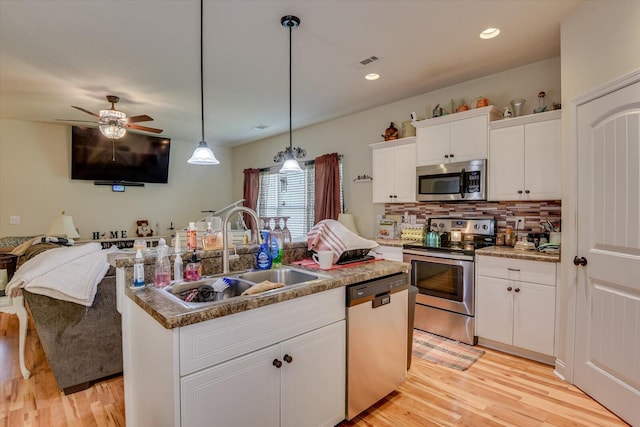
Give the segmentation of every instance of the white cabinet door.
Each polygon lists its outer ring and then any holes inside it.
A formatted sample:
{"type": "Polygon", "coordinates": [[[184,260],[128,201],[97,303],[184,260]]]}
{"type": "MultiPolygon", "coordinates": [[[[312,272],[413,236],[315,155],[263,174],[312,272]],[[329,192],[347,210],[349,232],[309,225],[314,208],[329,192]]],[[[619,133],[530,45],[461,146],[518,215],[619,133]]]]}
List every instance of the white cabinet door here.
{"type": "Polygon", "coordinates": [[[394,176],[395,171],[394,154],[394,147],[376,149],[372,151],[372,166],[373,180],[372,184],[373,194],[373,203],[389,203],[393,202],[393,196],[395,191],[394,176]]]}
{"type": "Polygon", "coordinates": [[[450,153],[450,127],[448,122],[443,124],[425,127],[417,130],[416,166],[420,166],[438,164],[448,161],[448,157],[450,153]]]}
{"type": "Polygon", "coordinates": [[[449,161],[452,162],[466,161],[480,159],[486,159],[488,147],[487,116],[480,116],[457,121],[450,122],[450,146],[449,161]]]}
{"type": "Polygon", "coordinates": [[[281,343],[281,351],[283,363],[281,370],[282,418],[281,426],[285,427],[312,426],[334,426],[345,418],[345,382],[346,336],[345,321],[343,320],[281,343]]]}
{"type": "Polygon", "coordinates": [[[561,198],[561,124],[559,119],[525,125],[524,175],[525,189],[525,198],[533,200],[552,200],[561,198]]]}
{"type": "Polygon", "coordinates": [[[554,355],[555,298],[555,286],[542,285],[538,284],[521,282],[513,282],[514,289],[512,293],[514,298],[513,327],[513,345],[547,355],[554,355]]]}
{"type": "Polygon", "coordinates": [[[415,144],[396,146],[394,154],[394,182],[395,190],[393,203],[410,202],[415,202],[416,198],[416,149],[415,144]]]}
{"type": "Polygon", "coordinates": [[[504,279],[482,276],[478,276],[477,287],[476,336],[485,338],[511,345],[513,334],[513,289],[512,282],[504,279]],[[508,287],[512,288],[511,292],[508,287]]]}
{"type": "MultiPolygon", "coordinates": [[[[275,345],[181,378],[181,414],[182,426],[199,426],[206,427],[214,425],[237,427],[255,426],[276,427],[280,426],[280,380],[281,370],[273,365],[273,361],[280,358],[280,345],[275,345]]],[[[153,400],[153,395],[147,397],[153,400]]]]}
{"type": "Polygon", "coordinates": [[[524,190],[524,186],[523,161],[525,153],[524,146],[524,126],[514,126],[510,127],[491,130],[490,134],[488,167],[489,171],[488,176],[488,200],[519,200],[524,190]]]}
{"type": "Polygon", "coordinates": [[[372,150],[373,192],[373,203],[390,203],[415,202],[416,182],[416,166],[415,153],[416,147],[414,143],[391,147],[379,148],[372,150]]]}

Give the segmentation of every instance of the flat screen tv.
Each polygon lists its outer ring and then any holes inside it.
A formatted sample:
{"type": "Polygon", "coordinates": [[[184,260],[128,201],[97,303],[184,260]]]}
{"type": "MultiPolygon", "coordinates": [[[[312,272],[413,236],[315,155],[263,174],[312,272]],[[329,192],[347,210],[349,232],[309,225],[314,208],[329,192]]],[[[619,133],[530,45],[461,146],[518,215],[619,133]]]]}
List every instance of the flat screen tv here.
{"type": "Polygon", "coordinates": [[[128,131],[123,138],[112,140],[103,136],[98,128],[91,128],[72,126],[71,161],[71,178],[81,180],[152,183],[168,183],[168,177],[170,146],[171,139],[134,133],[128,131]]]}

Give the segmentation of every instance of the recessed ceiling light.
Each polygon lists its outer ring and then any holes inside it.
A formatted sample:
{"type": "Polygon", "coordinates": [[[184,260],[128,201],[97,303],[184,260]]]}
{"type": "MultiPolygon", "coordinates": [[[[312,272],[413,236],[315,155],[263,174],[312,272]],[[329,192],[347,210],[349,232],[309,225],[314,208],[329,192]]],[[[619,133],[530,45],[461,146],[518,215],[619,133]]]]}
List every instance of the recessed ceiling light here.
{"type": "Polygon", "coordinates": [[[376,80],[380,78],[380,75],[375,73],[370,73],[366,75],[365,74],[365,79],[370,80],[376,80]]]}
{"type": "Polygon", "coordinates": [[[480,33],[480,38],[483,39],[490,39],[495,37],[499,35],[501,31],[497,28],[487,28],[480,33]]]}

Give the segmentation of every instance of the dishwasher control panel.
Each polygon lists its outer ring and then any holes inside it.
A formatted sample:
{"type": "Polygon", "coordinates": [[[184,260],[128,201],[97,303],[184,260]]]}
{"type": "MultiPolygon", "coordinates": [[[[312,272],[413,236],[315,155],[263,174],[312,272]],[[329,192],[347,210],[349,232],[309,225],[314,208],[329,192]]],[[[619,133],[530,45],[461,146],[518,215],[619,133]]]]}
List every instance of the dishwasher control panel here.
{"type": "Polygon", "coordinates": [[[346,294],[346,305],[349,306],[372,300],[380,300],[380,302],[376,302],[377,306],[383,305],[389,303],[389,294],[391,294],[408,288],[409,281],[407,273],[400,273],[395,275],[383,277],[366,282],[363,282],[348,286],[346,294]],[[382,301],[386,295],[386,303],[382,301]]]}

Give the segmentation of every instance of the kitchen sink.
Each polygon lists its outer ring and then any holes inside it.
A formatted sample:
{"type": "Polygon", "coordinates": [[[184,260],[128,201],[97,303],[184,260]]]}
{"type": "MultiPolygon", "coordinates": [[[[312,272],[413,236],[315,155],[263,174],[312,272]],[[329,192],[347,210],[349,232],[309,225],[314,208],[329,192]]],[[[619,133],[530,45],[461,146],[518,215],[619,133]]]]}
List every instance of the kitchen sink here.
{"type": "Polygon", "coordinates": [[[278,269],[266,270],[253,270],[220,276],[209,277],[196,281],[175,283],[165,288],[152,288],[166,297],[187,307],[194,308],[200,307],[240,296],[246,290],[257,283],[267,280],[276,283],[282,283],[286,286],[300,284],[320,279],[331,278],[327,275],[314,273],[289,267],[283,267],[278,269]],[[222,277],[227,277],[230,283],[228,287],[222,292],[211,292],[214,283],[222,277]],[[184,300],[190,295],[194,298],[189,301],[184,300]]]}
{"type": "Polygon", "coordinates": [[[281,269],[261,270],[251,271],[243,273],[237,275],[238,278],[250,281],[255,283],[259,283],[266,280],[276,283],[282,283],[286,285],[292,285],[328,277],[324,275],[320,275],[300,270],[289,268],[279,268],[281,269]]]}

